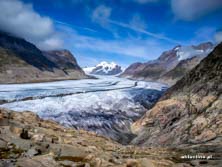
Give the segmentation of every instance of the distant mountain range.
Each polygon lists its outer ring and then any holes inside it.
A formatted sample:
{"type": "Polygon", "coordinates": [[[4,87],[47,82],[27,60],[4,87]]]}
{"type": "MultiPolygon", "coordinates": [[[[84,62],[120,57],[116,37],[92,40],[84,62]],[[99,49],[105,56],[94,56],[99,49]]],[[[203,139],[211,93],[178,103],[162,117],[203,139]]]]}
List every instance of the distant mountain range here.
{"type": "Polygon", "coordinates": [[[87,67],[83,69],[86,73],[90,74],[101,75],[114,75],[118,74],[122,72],[122,70],[121,66],[120,66],[113,62],[109,63],[104,61],[100,63],[94,67],[87,67]]]}
{"type": "Polygon", "coordinates": [[[199,62],[213,50],[214,46],[211,42],[205,42],[207,43],[202,43],[196,46],[192,45],[193,46],[180,46],[180,45],[175,47],[171,50],[163,52],[158,59],[146,62],[147,63],[135,63],[129,66],[120,76],[123,77],[140,80],[152,81],[156,81],[165,83],[169,85],[173,85],[174,84],[180,79],[190,70],[196,66],[199,62]]]}
{"type": "MultiPolygon", "coordinates": [[[[50,81],[70,79],[81,79],[90,77],[84,73],[99,75],[116,75],[122,73],[122,67],[113,62],[109,63],[104,61],[93,67],[88,67],[83,70],[81,69],[73,55],[67,50],[42,51],[33,44],[25,40],[3,32],[0,32],[0,83],[13,83],[36,82],[50,81]]],[[[119,76],[137,80],[155,81],[165,83],[169,85],[173,85],[200,62],[205,57],[213,50],[214,46],[211,42],[205,42],[207,43],[202,43],[196,46],[183,46],[179,45],[168,51],[163,52],[158,59],[146,62],[147,63],[135,63],[130,66],[119,76]]]]}
{"type": "Polygon", "coordinates": [[[0,32],[0,83],[17,83],[34,82],[53,81],[57,80],[76,79],[82,79],[88,77],[84,72],[78,65],[76,60],[72,54],[68,50],[46,51],[42,51],[33,44],[25,40],[3,32],[0,32]]]}

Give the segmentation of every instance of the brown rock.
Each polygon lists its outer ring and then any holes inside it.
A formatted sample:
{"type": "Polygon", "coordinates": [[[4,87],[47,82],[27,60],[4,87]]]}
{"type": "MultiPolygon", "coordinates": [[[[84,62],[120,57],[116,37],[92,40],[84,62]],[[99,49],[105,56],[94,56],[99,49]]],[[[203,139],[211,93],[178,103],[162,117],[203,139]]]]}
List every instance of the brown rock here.
{"type": "Polygon", "coordinates": [[[17,166],[24,167],[36,167],[34,166],[39,167],[59,167],[59,166],[54,159],[54,158],[48,155],[43,155],[41,156],[36,156],[32,158],[25,158],[19,159],[17,163],[16,164],[17,166]]]}
{"type": "Polygon", "coordinates": [[[126,163],[126,167],[140,167],[139,162],[137,160],[133,159],[128,159],[126,163]]]}
{"type": "Polygon", "coordinates": [[[43,134],[34,134],[31,139],[36,142],[43,142],[45,138],[45,135],[43,134]]]}
{"type": "Polygon", "coordinates": [[[195,137],[195,140],[198,142],[205,142],[215,139],[217,136],[213,131],[208,129],[209,130],[204,130],[200,135],[195,137]]]}
{"type": "Polygon", "coordinates": [[[18,136],[20,136],[22,134],[23,130],[23,128],[22,127],[10,126],[10,131],[18,136]]]}
{"type": "Polygon", "coordinates": [[[1,148],[6,149],[7,147],[7,142],[4,141],[0,139],[0,149],[3,149],[1,148]]]}

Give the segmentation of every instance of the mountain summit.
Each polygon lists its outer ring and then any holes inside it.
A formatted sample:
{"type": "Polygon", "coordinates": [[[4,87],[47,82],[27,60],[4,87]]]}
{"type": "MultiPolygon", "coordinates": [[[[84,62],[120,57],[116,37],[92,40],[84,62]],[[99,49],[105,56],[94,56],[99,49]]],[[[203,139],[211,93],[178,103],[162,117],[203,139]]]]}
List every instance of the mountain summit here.
{"type": "Polygon", "coordinates": [[[84,68],[84,71],[87,73],[98,75],[114,75],[118,74],[122,72],[121,66],[120,66],[113,62],[109,63],[105,61],[104,61],[100,63],[94,67],[90,67],[84,68]]]}
{"type": "Polygon", "coordinates": [[[129,66],[120,76],[140,80],[152,81],[156,81],[165,83],[169,85],[173,85],[174,84],[180,79],[190,70],[196,66],[199,62],[211,52],[214,46],[211,42],[207,42],[194,46],[195,45],[187,46],[183,46],[179,45],[170,50],[163,52],[158,59],[146,62],[147,63],[135,63],[129,66]]]}

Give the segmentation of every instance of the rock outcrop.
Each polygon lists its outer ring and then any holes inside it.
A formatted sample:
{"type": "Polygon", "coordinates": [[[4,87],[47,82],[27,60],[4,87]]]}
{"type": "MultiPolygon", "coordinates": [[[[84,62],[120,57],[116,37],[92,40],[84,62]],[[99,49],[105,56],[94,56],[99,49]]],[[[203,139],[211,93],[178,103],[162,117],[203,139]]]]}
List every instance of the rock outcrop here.
{"type": "Polygon", "coordinates": [[[129,66],[129,67],[119,76],[138,80],[155,81],[165,83],[169,85],[173,85],[174,84],[180,79],[191,69],[197,65],[213,48],[213,44],[209,42],[194,46],[177,46],[171,50],[163,52],[159,58],[155,60],[146,62],[147,63],[135,63],[129,66]]]}
{"type": "Polygon", "coordinates": [[[67,51],[48,52],[46,57],[41,50],[40,50],[34,45],[22,39],[6,33],[0,32],[0,83],[16,83],[37,82],[50,81],[70,79],[79,79],[88,78],[78,65],[75,59],[70,57],[72,55],[67,56],[67,51]],[[69,59],[72,62],[68,63],[69,59]]]}
{"type": "Polygon", "coordinates": [[[171,147],[178,146],[176,147],[198,146],[200,150],[204,149],[210,152],[216,152],[221,155],[222,151],[222,83],[222,42],[205,58],[194,68],[165,93],[165,94],[154,107],[150,110],[139,120],[132,125],[132,130],[139,135],[131,142],[134,144],[145,146],[167,146],[171,147]]]}

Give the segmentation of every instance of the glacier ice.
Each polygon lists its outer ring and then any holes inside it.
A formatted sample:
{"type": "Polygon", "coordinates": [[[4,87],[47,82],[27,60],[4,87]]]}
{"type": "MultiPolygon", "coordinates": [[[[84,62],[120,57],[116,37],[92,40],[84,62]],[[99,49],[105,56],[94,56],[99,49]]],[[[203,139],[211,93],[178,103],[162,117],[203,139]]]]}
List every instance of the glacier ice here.
{"type": "Polygon", "coordinates": [[[0,93],[1,91],[0,99],[4,99],[9,101],[15,100],[12,102],[6,103],[0,106],[17,111],[21,111],[28,110],[37,113],[41,118],[54,120],[65,126],[93,131],[97,133],[111,138],[118,141],[126,141],[133,136],[130,131],[130,124],[143,115],[147,110],[160,96],[165,85],[157,83],[138,81],[135,85],[135,81],[114,77],[101,77],[98,79],[92,80],[70,81],[65,81],[46,83],[31,84],[11,85],[0,85],[0,93]],[[36,97],[30,100],[23,100],[26,98],[31,96],[36,97]],[[74,93],[69,95],[61,96],[61,93],[74,93]],[[49,97],[54,94],[56,96],[49,97]]]}

